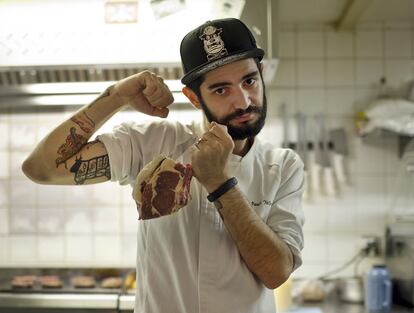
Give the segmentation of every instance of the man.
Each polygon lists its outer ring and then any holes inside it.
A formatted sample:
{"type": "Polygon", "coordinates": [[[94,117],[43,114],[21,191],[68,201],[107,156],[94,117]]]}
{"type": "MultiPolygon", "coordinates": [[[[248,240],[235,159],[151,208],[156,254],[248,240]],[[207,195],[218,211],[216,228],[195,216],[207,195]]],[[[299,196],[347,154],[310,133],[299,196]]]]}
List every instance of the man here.
{"type": "Polygon", "coordinates": [[[159,154],[178,154],[177,161],[192,164],[194,176],[191,185],[191,199],[185,208],[168,216],[138,221],[137,274],[138,287],[136,297],[135,312],[218,312],[270,313],[275,311],[273,289],[282,284],[301,263],[300,252],[303,246],[301,198],[303,187],[303,164],[295,153],[290,150],[274,148],[255,137],[264,125],[266,113],[266,102],[261,62],[264,52],[258,48],[251,31],[238,19],[224,19],[207,22],[186,35],[182,41],[180,51],[185,74],[183,92],[197,109],[203,110],[206,120],[188,125],[163,121],[141,125],[126,122],[114,129],[113,133],[99,135],[96,141],[87,142],[93,134],[108,118],[128,104],[142,113],[166,118],[168,114],[168,107],[173,101],[172,95],[161,78],[149,72],[143,72],[124,79],[109,88],[91,104],[82,108],[43,139],[22,166],[25,174],[35,182],[47,184],[79,184],[79,171],[87,172],[82,183],[96,183],[110,180],[133,185],[137,175],[144,166],[159,154]],[[195,146],[184,151],[176,150],[196,135],[201,139],[195,146]],[[82,163],[87,165],[93,162],[100,165],[82,168],[82,163]]]}

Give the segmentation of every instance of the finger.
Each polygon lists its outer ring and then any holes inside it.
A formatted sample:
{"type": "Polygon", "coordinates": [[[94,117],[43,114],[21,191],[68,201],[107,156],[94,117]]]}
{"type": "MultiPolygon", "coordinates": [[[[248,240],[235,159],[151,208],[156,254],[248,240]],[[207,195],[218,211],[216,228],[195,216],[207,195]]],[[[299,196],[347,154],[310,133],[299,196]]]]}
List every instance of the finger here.
{"type": "Polygon", "coordinates": [[[216,142],[220,142],[223,140],[212,132],[210,131],[209,131],[205,133],[202,138],[204,138],[207,142],[211,143],[216,142]]]}
{"type": "Polygon", "coordinates": [[[146,85],[142,92],[144,96],[148,99],[149,103],[153,106],[161,107],[165,107],[173,103],[174,99],[171,92],[168,87],[163,81],[162,79],[154,75],[147,75],[145,78],[146,85]]]}
{"type": "Polygon", "coordinates": [[[211,129],[210,127],[209,131],[222,140],[224,140],[224,141],[229,139],[229,135],[228,133],[227,126],[213,122],[212,121],[211,129]]]}

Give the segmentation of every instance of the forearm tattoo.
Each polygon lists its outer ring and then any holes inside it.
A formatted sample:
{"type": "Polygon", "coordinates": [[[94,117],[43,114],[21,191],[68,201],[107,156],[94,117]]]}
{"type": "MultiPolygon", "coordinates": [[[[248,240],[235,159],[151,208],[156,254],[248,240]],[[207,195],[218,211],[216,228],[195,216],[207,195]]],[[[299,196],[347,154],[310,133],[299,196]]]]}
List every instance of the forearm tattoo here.
{"type": "Polygon", "coordinates": [[[78,125],[85,133],[90,133],[94,130],[95,126],[95,124],[91,118],[89,117],[85,111],[84,111],[79,114],[72,117],[71,120],[72,121],[78,125]]]}
{"type": "Polygon", "coordinates": [[[72,167],[70,168],[70,172],[75,174],[74,180],[78,186],[79,185],[84,184],[85,180],[92,179],[100,177],[105,176],[110,180],[111,178],[109,160],[107,153],[106,155],[102,155],[88,160],[82,160],[82,157],[76,158],[76,160],[72,167]]]}
{"type": "Polygon", "coordinates": [[[67,167],[67,160],[74,155],[87,143],[87,139],[83,136],[76,133],[76,128],[71,126],[70,130],[70,134],[66,137],[66,142],[59,147],[56,154],[61,155],[55,161],[57,168],[60,164],[64,163],[66,169],[67,167]]]}

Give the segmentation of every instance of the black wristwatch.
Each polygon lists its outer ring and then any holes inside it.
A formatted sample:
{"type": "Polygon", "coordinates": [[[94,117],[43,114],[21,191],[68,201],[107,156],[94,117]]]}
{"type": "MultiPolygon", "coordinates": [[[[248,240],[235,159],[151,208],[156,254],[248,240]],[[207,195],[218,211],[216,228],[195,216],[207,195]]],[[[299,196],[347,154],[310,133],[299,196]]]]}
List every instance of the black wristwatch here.
{"type": "Polygon", "coordinates": [[[224,183],[220,186],[214,191],[207,196],[207,198],[210,202],[214,202],[220,197],[232,188],[236,186],[238,182],[236,178],[234,177],[233,177],[229,179],[224,183]]]}

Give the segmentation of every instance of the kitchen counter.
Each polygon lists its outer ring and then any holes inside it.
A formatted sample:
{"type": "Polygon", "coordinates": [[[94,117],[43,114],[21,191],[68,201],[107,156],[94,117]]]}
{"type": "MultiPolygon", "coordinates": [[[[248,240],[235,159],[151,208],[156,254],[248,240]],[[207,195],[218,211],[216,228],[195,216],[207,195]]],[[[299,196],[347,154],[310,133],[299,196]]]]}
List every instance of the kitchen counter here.
{"type": "MultiPolygon", "coordinates": [[[[104,311],[109,310],[113,312],[120,311],[132,311],[134,307],[134,302],[135,296],[132,294],[118,294],[114,293],[102,294],[76,294],[66,293],[68,294],[44,293],[39,294],[33,293],[0,293],[0,308],[14,308],[9,312],[18,312],[15,309],[21,308],[46,309],[46,308],[57,309],[62,313],[62,309],[97,310],[104,311]]],[[[297,303],[289,313],[366,313],[365,308],[362,304],[345,303],[332,296],[322,302],[308,303],[297,303]]],[[[390,313],[414,313],[414,308],[410,308],[394,305],[390,313]]],[[[0,312],[8,312],[1,309],[0,312]]]]}
{"type": "MultiPolygon", "coordinates": [[[[29,308],[38,309],[42,308],[61,309],[83,309],[112,310],[131,311],[133,310],[135,297],[133,294],[118,294],[114,293],[102,294],[88,294],[64,293],[60,294],[52,293],[4,293],[0,293],[0,308],[29,308]]],[[[4,312],[1,309],[0,312],[4,312]]]]}
{"type": "MultiPolygon", "coordinates": [[[[296,304],[294,308],[288,313],[352,313],[367,313],[365,308],[363,304],[349,303],[344,302],[339,300],[336,297],[332,296],[322,302],[296,304]]],[[[390,313],[414,313],[414,308],[410,308],[397,305],[393,305],[390,313]]]]}

